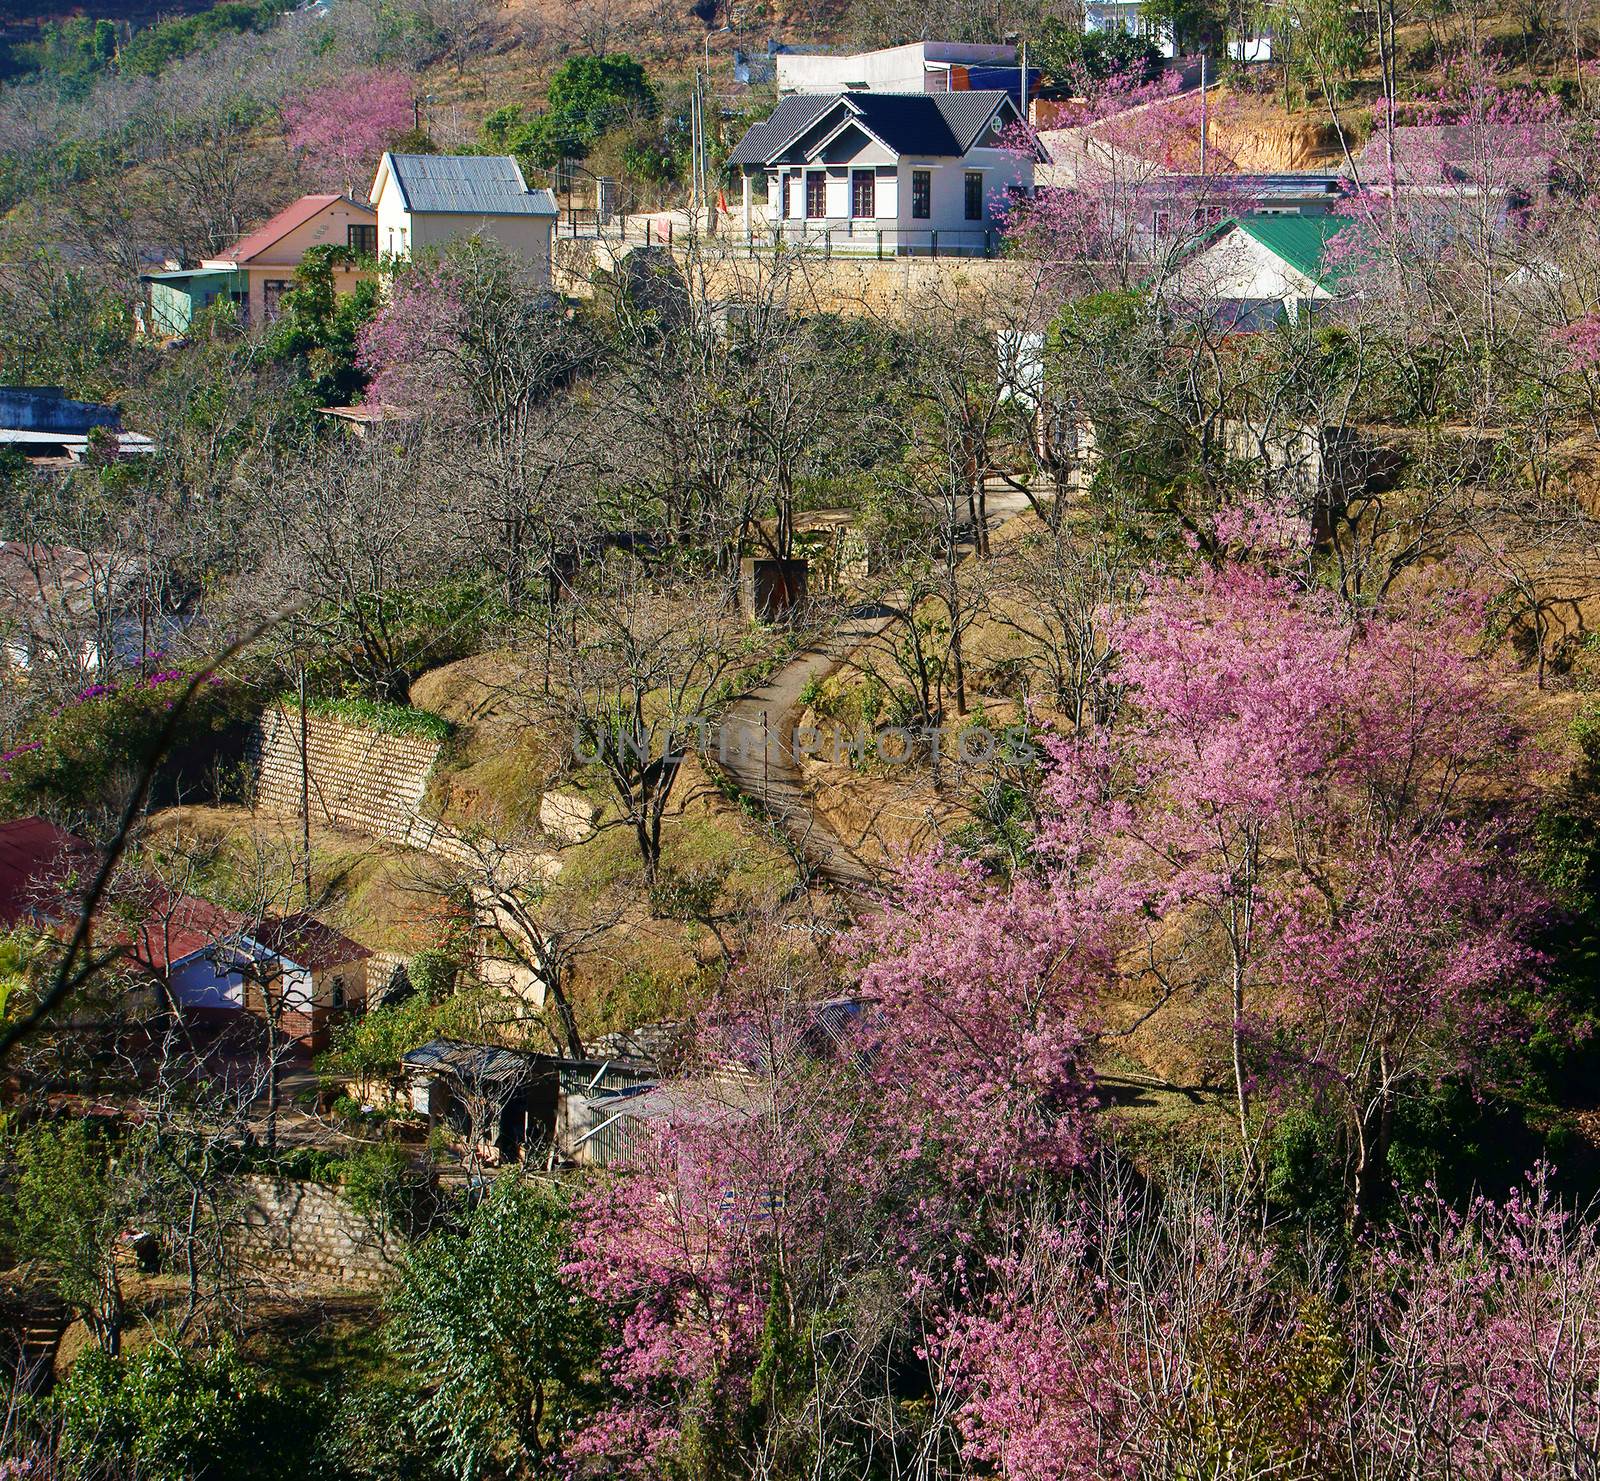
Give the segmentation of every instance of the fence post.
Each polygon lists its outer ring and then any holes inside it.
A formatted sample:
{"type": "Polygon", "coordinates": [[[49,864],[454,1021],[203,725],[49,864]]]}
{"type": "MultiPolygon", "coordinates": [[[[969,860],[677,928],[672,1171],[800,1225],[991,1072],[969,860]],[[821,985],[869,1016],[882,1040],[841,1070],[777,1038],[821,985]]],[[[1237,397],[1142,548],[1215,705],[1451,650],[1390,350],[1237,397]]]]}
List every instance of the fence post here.
{"type": "Polygon", "coordinates": [[[931,255],[934,259],[938,257],[938,240],[939,234],[937,230],[931,231],[931,255]]]}
{"type": "Polygon", "coordinates": [[[667,245],[670,253],[673,247],[674,237],[674,221],[669,217],[667,224],[667,245]]]}
{"type": "Polygon", "coordinates": [[[884,233],[882,228],[878,228],[876,235],[876,251],[877,259],[881,261],[883,259],[884,233]]]}

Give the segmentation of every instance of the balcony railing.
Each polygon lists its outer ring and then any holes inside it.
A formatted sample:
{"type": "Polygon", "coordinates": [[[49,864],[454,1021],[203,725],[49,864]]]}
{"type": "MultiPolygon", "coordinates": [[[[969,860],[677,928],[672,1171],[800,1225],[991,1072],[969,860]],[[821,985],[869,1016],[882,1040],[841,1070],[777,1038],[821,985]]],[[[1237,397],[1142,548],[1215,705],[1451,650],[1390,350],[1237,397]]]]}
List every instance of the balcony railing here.
{"type": "MultiPolygon", "coordinates": [[[[737,212],[721,216],[714,231],[699,230],[698,240],[752,256],[779,249],[808,252],[819,256],[885,260],[900,257],[929,257],[992,258],[1001,255],[1004,234],[994,225],[959,228],[908,227],[866,219],[788,219],[754,222],[748,235],[737,212]]],[[[696,230],[681,218],[619,214],[606,223],[563,219],[557,229],[562,239],[597,239],[620,244],[625,242],[678,248],[696,238],[696,230]]]]}

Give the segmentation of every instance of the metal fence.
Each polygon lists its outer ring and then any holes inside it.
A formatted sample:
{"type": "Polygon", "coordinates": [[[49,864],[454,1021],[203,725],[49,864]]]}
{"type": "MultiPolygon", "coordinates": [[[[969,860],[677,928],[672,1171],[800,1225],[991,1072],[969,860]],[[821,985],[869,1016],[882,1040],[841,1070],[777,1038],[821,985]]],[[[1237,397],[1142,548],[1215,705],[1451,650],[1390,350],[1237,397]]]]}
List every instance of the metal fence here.
{"type": "Polygon", "coordinates": [[[670,249],[687,246],[693,240],[753,256],[780,250],[805,252],[822,257],[887,260],[902,257],[994,258],[1000,255],[1004,237],[997,226],[959,229],[917,229],[877,225],[865,219],[825,223],[798,219],[777,222],[746,234],[741,222],[720,221],[717,230],[697,232],[689,223],[671,218],[618,214],[605,223],[595,220],[592,210],[564,214],[557,227],[558,238],[662,246],[670,249]]]}

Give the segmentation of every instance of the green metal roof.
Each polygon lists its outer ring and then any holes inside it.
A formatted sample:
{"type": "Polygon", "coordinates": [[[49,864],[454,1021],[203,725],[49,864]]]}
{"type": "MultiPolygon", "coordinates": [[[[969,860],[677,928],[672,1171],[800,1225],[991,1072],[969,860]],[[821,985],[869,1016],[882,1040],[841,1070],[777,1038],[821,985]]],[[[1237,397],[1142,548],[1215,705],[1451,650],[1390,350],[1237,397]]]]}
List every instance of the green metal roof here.
{"type": "Polygon", "coordinates": [[[161,282],[175,283],[193,280],[232,278],[236,277],[243,281],[247,276],[234,268],[216,268],[205,267],[201,268],[151,272],[141,274],[139,280],[152,283],[161,282]]]}
{"type": "Polygon", "coordinates": [[[1344,263],[1329,267],[1324,262],[1325,249],[1330,239],[1354,223],[1352,218],[1335,215],[1312,216],[1294,215],[1241,215],[1223,223],[1218,231],[1218,235],[1230,225],[1236,226],[1313,282],[1330,284],[1338,281],[1346,269],[1344,263]]]}

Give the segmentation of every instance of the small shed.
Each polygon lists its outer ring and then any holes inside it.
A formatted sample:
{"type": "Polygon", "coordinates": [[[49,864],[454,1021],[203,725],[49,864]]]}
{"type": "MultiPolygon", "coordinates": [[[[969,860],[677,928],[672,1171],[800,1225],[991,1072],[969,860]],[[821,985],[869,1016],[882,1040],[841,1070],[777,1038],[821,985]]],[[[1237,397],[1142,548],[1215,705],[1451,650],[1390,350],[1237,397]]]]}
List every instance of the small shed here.
{"type": "Polygon", "coordinates": [[[538,1142],[548,1141],[555,1125],[557,1082],[553,1061],[549,1056],[493,1045],[436,1038],[403,1056],[403,1068],[409,1082],[411,1110],[427,1117],[430,1129],[442,1125],[465,1139],[476,1135],[487,1161],[521,1161],[538,1142]]]}

